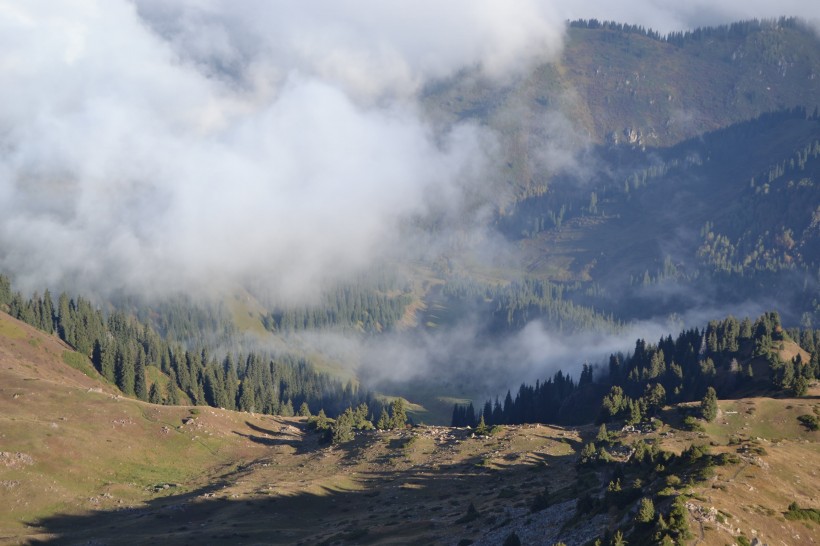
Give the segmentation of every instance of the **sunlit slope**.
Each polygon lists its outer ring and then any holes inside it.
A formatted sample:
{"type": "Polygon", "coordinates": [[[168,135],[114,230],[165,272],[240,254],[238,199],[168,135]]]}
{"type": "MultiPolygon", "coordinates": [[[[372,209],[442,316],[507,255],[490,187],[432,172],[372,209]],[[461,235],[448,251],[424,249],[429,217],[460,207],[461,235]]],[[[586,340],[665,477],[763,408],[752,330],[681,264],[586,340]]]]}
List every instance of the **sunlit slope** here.
{"type": "Polygon", "coordinates": [[[204,407],[199,408],[158,406],[123,397],[115,388],[101,380],[87,361],[56,338],[37,331],[0,312],[0,469],[0,537],[20,539],[39,534],[36,520],[56,513],[83,514],[91,510],[108,510],[129,507],[159,496],[187,491],[219,480],[220,476],[257,457],[265,448],[252,440],[262,419],[254,416],[204,407]],[[70,366],[68,362],[84,368],[88,375],[70,366]]]}
{"type": "Polygon", "coordinates": [[[587,495],[604,495],[613,472],[623,472],[625,487],[639,477],[645,494],[655,494],[657,509],[667,512],[673,497],[684,499],[692,539],[715,545],[757,536],[767,544],[786,536],[789,544],[809,544],[820,539],[816,524],[784,518],[789,503],[813,509],[820,497],[818,433],[801,424],[800,416],[820,414],[816,386],[802,399],[753,398],[719,402],[718,418],[701,432],[683,430],[682,411],[668,407],[654,432],[622,432],[610,423],[613,461],[590,468],[578,465],[584,445],[596,440],[599,428],[591,425],[572,429],[534,425],[502,427],[483,437],[466,428],[422,427],[398,431],[361,433],[353,442],[336,446],[321,443],[317,434],[308,431],[304,419],[264,417],[209,408],[155,406],[122,397],[112,388],[64,363],[63,354],[72,354],[66,346],[0,314],[0,397],[2,454],[0,460],[0,540],[7,543],[228,544],[454,544],[468,539],[478,544],[499,544],[514,532],[527,544],[543,540],[582,543],[632,525],[634,502],[579,517],[575,501],[587,495]],[[690,483],[688,467],[678,462],[674,470],[683,481],[660,494],[669,473],[659,466],[626,462],[625,455],[641,441],[678,454],[693,445],[705,446],[713,455],[731,454],[735,460],[690,483]],[[532,513],[535,499],[547,489],[547,507],[532,513]]]}

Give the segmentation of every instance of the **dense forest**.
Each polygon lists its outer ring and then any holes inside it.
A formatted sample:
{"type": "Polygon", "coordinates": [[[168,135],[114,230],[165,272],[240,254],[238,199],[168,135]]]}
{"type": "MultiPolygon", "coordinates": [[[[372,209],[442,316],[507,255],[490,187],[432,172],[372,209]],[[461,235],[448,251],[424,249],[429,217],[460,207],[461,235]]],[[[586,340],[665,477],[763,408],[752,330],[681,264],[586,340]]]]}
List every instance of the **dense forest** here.
{"type": "MultiPolygon", "coordinates": [[[[27,299],[13,291],[8,277],[0,275],[0,309],[46,333],[54,333],[78,352],[89,357],[96,370],[125,394],[156,403],[205,405],[245,411],[284,415],[324,411],[331,416],[339,414],[346,408],[374,402],[373,394],[349,382],[345,384],[327,374],[319,373],[305,360],[288,354],[272,355],[251,352],[217,358],[210,354],[207,346],[185,345],[168,336],[174,333],[189,339],[208,314],[186,306],[183,299],[175,306],[165,303],[160,321],[168,334],[160,335],[151,324],[116,309],[105,314],[84,297],[71,298],[64,292],[54,301],[48,289],[27,299]],[[155,367],[162,374],[149,387],[148,367],[155,367]]],[[[210,318],[206,323],[216,325],[224,322],[210,318]]]]}
{"type": "Polygon", "coordinates": [[[789,321],[809,323],[820,320],[820,302],[817,298],[820,239],[820,184],[820,141],[817,137],[820,118],[818,112],[797,108],[774,112],[683,142],[669,149],[644,150],[621,146],[597,152],[618,169],[603,170],[585,182],[567,174],[553,178],[548,192],[524,198],[498,216],[495,224],[511,240],[538,242],[558,238],[569,221],[573,230],[595,230],[607,225],[627,232],[658,233],[657,240],[616,241],[620,252],[610,253],[604,245],[593,263],[594,298],[582,292],[574,295],[575,304],[591,306],[623,318],[640,318],[648,309],[655,313],[682,312],[686,301],[660,301],[652,287],[672,285],[693,291],[712,290],[712,299],[737,302],[755,298],[762,292],[779,297],[786,305],[789,321]],[[761,151],[761,157],[747,159],[751,151],[761,151]],[[686,218],[686,222],[669,222],[670,218],[686,218]]]}
{"type": "Polygon", "coordinates": [[[262,319],[266,329],[275,332],[285,332],[334,327],[359,330],[369,333],[375,333],[390,329],[402,318],[406,307],[412,300],[412,295],[406,290],[398,294],[384,293],[390,286],[383,286],[373,289],[362,283],[339,287],[324,294],[321,303],[309,306],[277,308],[262,319]]]}
{"type": "Polygon", "coordinates": [[[698,42],[711,39],[724,40],[732,38],[746,37],[750,34],[764,30],[772,30],[781,28],[800,29],[806,28],[806,23],[796,17],[781,17],[776,19],[754,19],[736,22],[726,25],[703,27],[687,31],[678,31],[662,35],[658,32],[642,26],[612,21],[600,21],[596,19],[581,19],[570,21],[569,28],[596,29],[608,30],[618,34],[635,34],[681,47],[690,42],[698,42]]]}
{"type": "Polygon", "coordinates": [[[784,329],[776,312],[769,312],[752,321],[747,318],[740,320],[733,317],[710,322],[705,329],[684,330],[674,339],[669,335],[653,345],[639,338],[632,353],[610,355],[608,366],[603,369],[585,364],[577,381],[560,371],[551,377],[532,385],[522,384],[515,396],[508,391],[504,400],[488,400],[478,411],[471,405],[454,405],[452,426],[474,426],[481,420],[488,425],[529,423],[578,424],[594,421],[605,422],[620,420],[633,424],[656,414],[664,405],[702,400],[711,388],[720,398],[735,398],[755,392],[801,396],[805,394],[810,381],[820,377],[820,330],[802,328],[784,329]],[[796,347],[800,347],[809,357],[804,357],[796,347]],[[795,356],[784,359],[782,355],[791,353],[795,356]]]}

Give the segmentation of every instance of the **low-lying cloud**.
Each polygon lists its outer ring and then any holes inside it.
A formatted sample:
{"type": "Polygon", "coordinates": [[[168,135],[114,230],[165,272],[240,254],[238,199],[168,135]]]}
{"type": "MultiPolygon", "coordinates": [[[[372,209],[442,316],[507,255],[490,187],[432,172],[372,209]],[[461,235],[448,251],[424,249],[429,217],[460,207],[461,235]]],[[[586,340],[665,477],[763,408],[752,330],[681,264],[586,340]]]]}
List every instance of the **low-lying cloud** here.
{"type": "MultiPolygon", "coordinates": [[[[565,19],[579,17],[628,20],[666,30],[713,21],[699,18],[702,12],[668,2],[611,4],[528,1],[513,4],[494,0],[435,2],[428,0],[385,3],[356,0],[310,3],[204,0],[169,3],[156,0],[76,0],[64,2],[10,1],[0,7],[0,269],[13,273],[23,291],[55,286],[100,293],[115,291],[154,294],[263,280],[274,296],[304,299],[322,283],[343,280],[363,271],[394,250],[409,245],[400,228],[410,218],[461,213],[466,202],[488,192],[497,146],[492,131],[466,123],[440,128],[427,121],[416,100],[425,84],[471,69],[491,81],[508,82],[534,63],[552,60],[560,53],[565,19]]],[[[718,2],[702,18],[766,16],[773,8],[762,2],[718,2]]],[[[543,160],[573,165],[575,144],[547,146],[543,160]]],[[[817,8],[787,4],[776,8],[811,17],[817,8]]]]}
{"type": "Polygon", "coordinates": [[[493,78],[509,77],[529,62],[549,59],[560,47],[562,25],[535,1],[512,7],[501,2],[403,3],[392,5],[353,1],[297,5],[281,2],[136,2],[79,0],[65,3],[13,2],[0,7],[0,63],[4,76],[0,104],[0,269],[11,271],[24,291],[56,285],[102,293],[120,291],[157,295],[169,291],[207,289],[262,278],[274,296],[296,300],[310,297],[323,282],[336,282],[361,272],[402,243],[398,227],[409,218],[458,211],[464,197],[488,182],[485,172],[494,152],[494,135],[468,123],[434,130],[419,112],[414,96],[424,83],[470,66],[493,78]]]}

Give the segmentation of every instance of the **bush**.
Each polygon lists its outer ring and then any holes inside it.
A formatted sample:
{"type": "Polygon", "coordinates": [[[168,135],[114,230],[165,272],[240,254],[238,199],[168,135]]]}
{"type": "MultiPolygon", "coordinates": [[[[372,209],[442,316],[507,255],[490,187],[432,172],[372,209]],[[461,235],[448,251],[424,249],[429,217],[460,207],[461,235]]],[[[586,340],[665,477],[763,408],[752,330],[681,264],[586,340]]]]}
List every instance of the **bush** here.
{"type": "Polygon", "coordinates": [[[801,520],[812,521],[816,523],[820,523],[820,510],[812,508],[800,508],[795,501],[788,506],[788,511],[784,514],[786,519],[794,521],[797,520],[801,520]]]}
{"type": "Polygon", "coordinates": [[[704,432],[705,430],[703,426],[694,416],[688,416],[684,418],[683,424],[686,430],[698,432],[704,432]]]}
{"type": "Polygon", "coordinates": [[[814,415],[805,414],[797,417],[798,421],[809,431],[815,431],[820,430],[820,419],[814,415]]]}
{"type": "Polygon", "coordinates": [[[456,521],[457,524],[462,524],[471,522],[477,519],[480,515],[480,514],[472,502],[471,502],[468,508],[467,513],[456,521]]]}

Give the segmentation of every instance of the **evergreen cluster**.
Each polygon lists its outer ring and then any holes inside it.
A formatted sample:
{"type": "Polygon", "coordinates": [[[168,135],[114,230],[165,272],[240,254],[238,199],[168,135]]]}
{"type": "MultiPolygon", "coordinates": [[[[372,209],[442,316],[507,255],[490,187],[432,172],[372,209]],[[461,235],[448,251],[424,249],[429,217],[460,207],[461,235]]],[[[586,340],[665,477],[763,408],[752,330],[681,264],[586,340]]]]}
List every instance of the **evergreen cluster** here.
{"type": "Polygon", "coordinates": [[[406,307],[412,299],[410,293],[390,294],[357,285],[342,287],[331,293],[325,294],[321,302],[316,305],[299,307],[279,308],[268,314],[263,320],[265,327],[271,331],[294,331],[333,327],[353,328],[371,333],[390,329],[403,315],[406,307]]]}
{"type": "Polygon", "coordinates": [[[675,340],[669,335],[654,345],[638,339],[632,354],[611,354],[606,372],[594,380],[592,366],[585,364],[577,383],[561,371],[544,381],[538,381],[533,385],[522,384],[515,397],[509,390],[503,402],[487,400],[478,416],[472,405],[455,405],[452,419],[453,426],[474,426],[481,416],[488,425],[531,423],[579,424],[596,418],[602,422],[616,420],[637,423],[656,414],[665,404],[701,401],[703,418],[712,419],[716,397],[731,398],[754,388],[800,396],[804,394],[809,382],[820,377],[820,330],[800,329],[783,330],[777,312],[768,312],[754,321],[729,317],[721,321],[712,321],[703,329],[683,330],[675,340]],[[779,357],[782,344],[792,339],[812,356],[806,363],[800,356],[785,361],[779,357]]]}
{"type": "MultiPolygon", "coordinates": [[[[346,408],[371,401],[372,393],[358,390],[351,382],[345,385],[325,374],[318,373],[303,359],[287,355],[271,356],[255,353],[214,357],[204,347],[187,347],[159,334],[152,326],[132,315],[116,310],[105,314],[82,297],[70,298],[66,293],[60,294],[55,307],[49,290],[25,300],[19,292],[13,292],[9,278],[0,274],[0,307],[13,316],[48,333],[55,333],[80,353],[89,356],[93,365],[104,378],[117,385],[124,394],[157,403],[203,405],[271,414],[295,415],[295,408],[301,408],[303,412],[323,408],[334,416],[346,408]],[[145,370],[150,366],[156,367],[169,379],[161,385],[158,381],[148,387],[145,370]]],[[[163,316],[161,322],[167,326],[167,331],[181,333],[196,322],[197,311],[176,310],[173,314],[163,316]],[[175,317],[182,317],[182,328],[175,327],[175,317]]]]}
{"type": "Polygon", "coordinates": [[[606,315],[592,308],[573,301],[575,297],[583,297],[585,290],[581,283],[558,284],[540,279],[528,278],[507,284],[482,283],[465,277],[455,275],[447,278],[441,292],[443,299],[442,306],[456,313],[478,312],[488,318],[486,328],[490,334],[494,334],[518,330],[534,319],[539,319],[557,332],[570,333],[591,330],[602,332],[617,332],[622,325],[611,315],[606,315]]]}
{"type": "Polygon", "coordinates": [[[635,34],[681,47],[693,42],[701,42],[707,40],[722,40],[744,38],[752,33],[768,30],[776,30],[784,28],[799,29],[807,28],[807,25],[798,18],[792,17],[781,17],[776,19],[754,19],[736,22],[726,25],[703,27],[688,31],[678,31],[662,35],[658,32],[640,25],[625,24],[612,21],[600,21],[596,19],[577,19],[569,22],[569,28],[594,29],[600,29],[612,31],[619,34],[635,34]]]}

